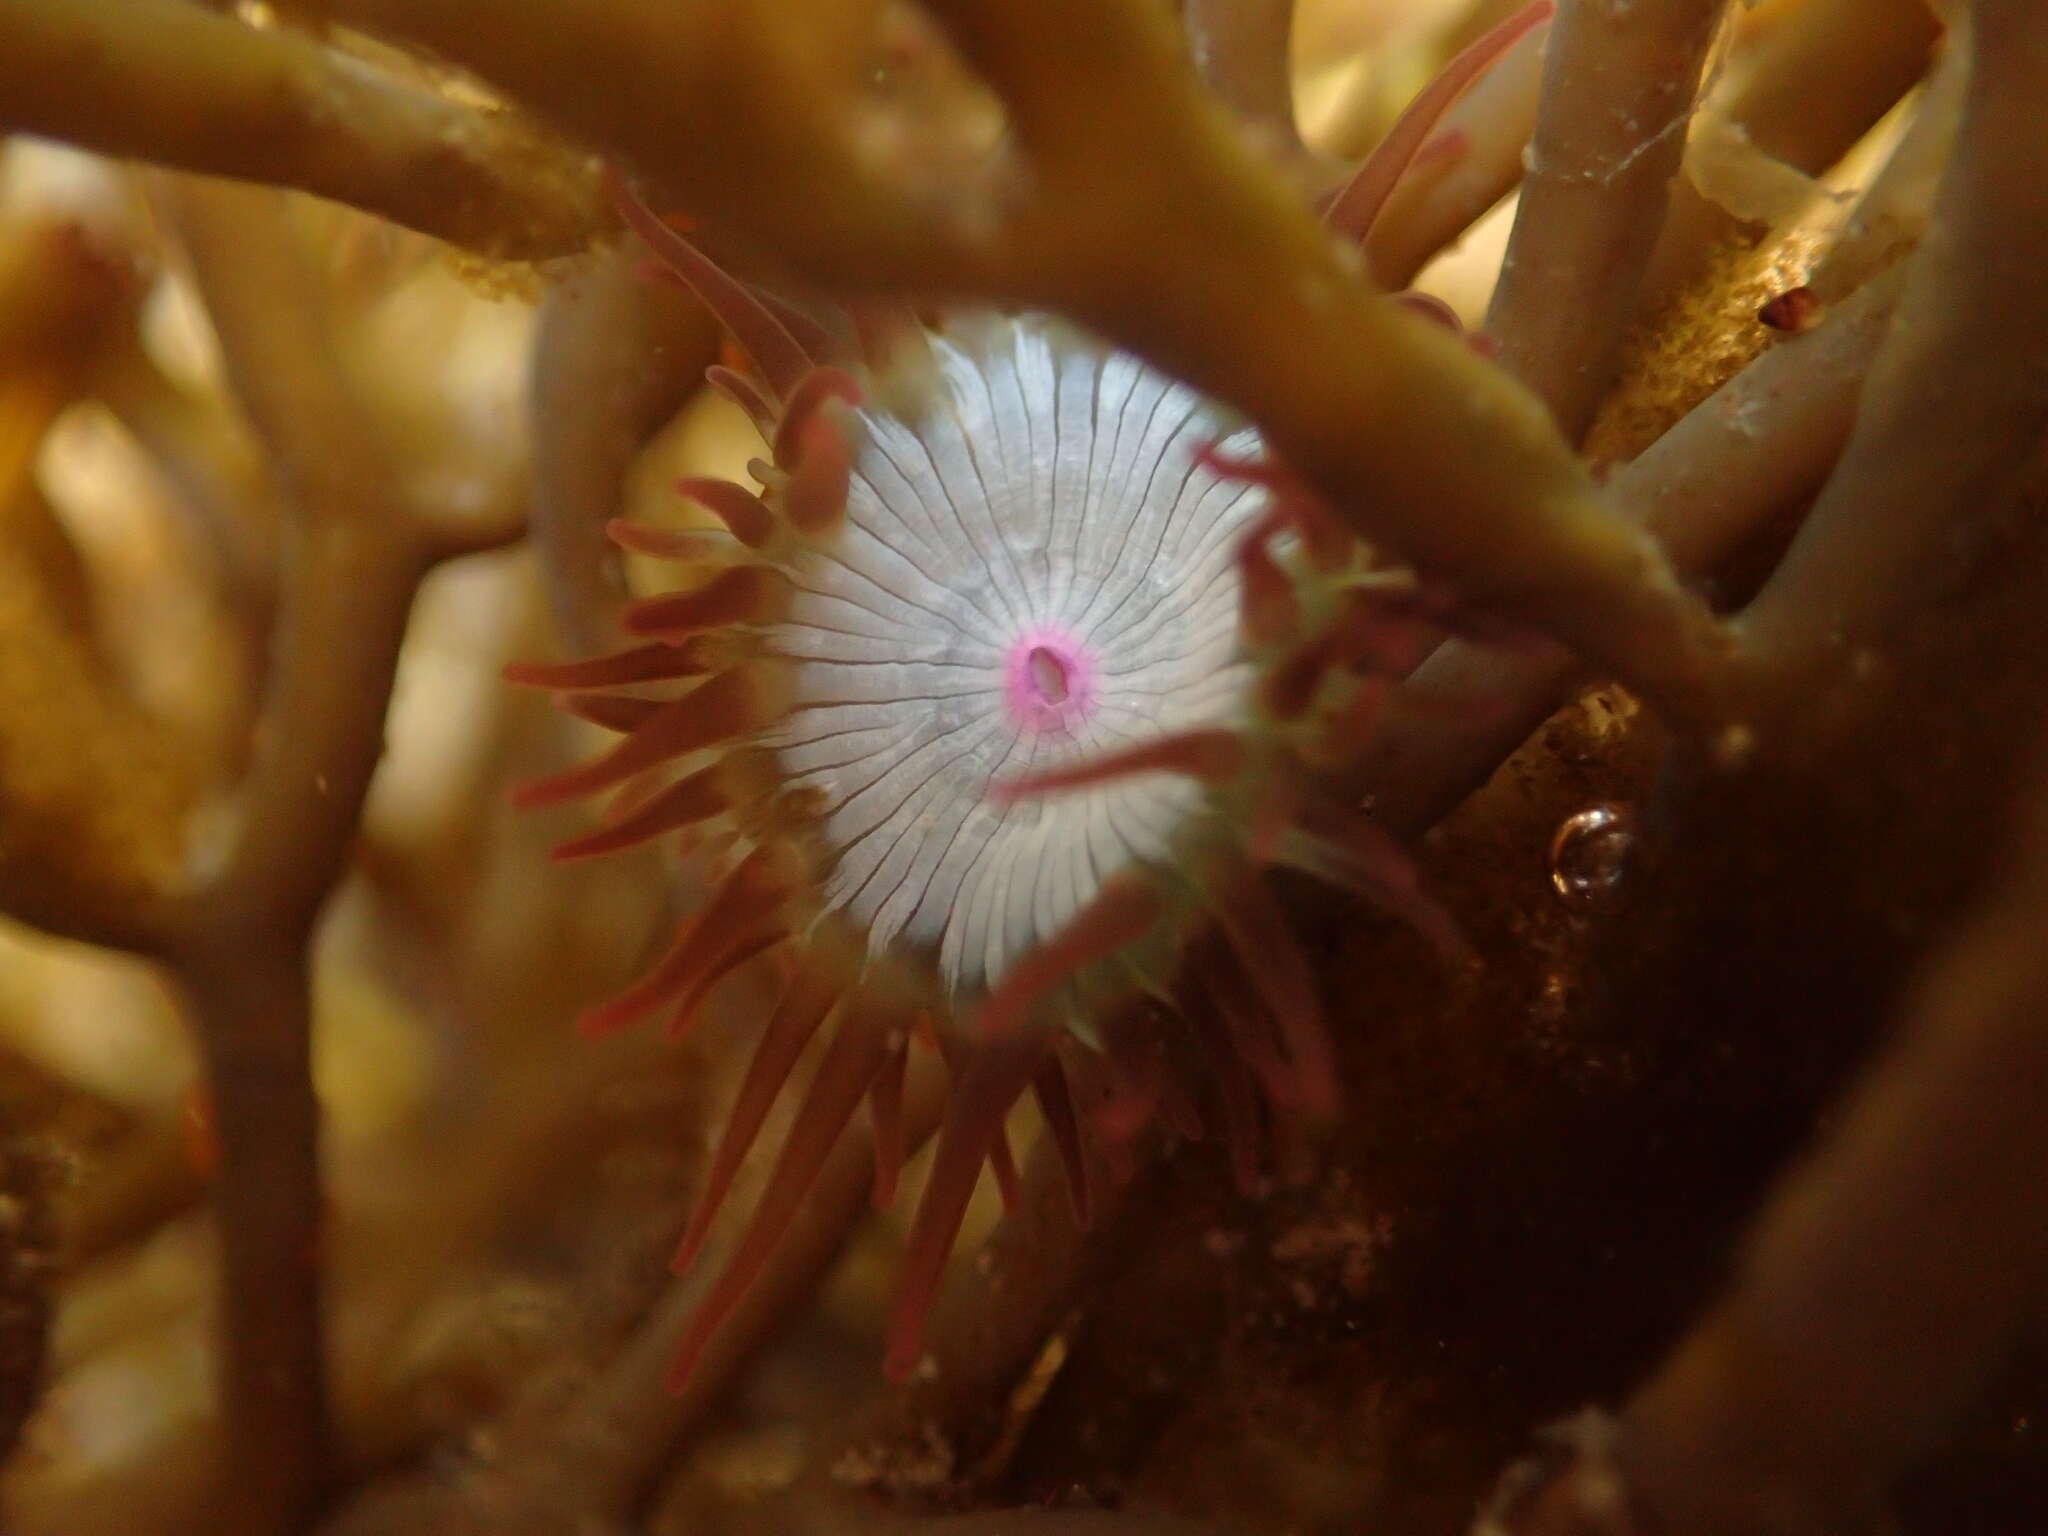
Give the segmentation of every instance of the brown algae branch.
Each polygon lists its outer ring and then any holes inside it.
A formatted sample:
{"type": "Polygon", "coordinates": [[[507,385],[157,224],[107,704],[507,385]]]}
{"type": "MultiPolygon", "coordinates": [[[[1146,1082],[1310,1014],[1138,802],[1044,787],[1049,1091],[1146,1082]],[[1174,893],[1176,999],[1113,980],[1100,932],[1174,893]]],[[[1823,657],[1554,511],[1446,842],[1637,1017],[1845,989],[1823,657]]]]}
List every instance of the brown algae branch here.
{"type": "Polygon", "coordinates": [[[425,566],[412,538],[394,536],[388,475],[337,363],[323,298],[276,193],[194,182],[169,185],[165,196],[221,344],[231,383],[272,458],[287,498],[279,625],[249,773],[220,862],[173,911],[164,950],[187,985],[207,1067],[222,1157],[216,1183],[225,1270],[222,1412],[227,1428],[222,1507],[250,1531],[288,1530],[310,1514],[327,1471],[330,1433],[320,1279],[323,1211],[318,1159],[319,1116],[310,1078],[307,949],[317,908],[343,868],[382,738],[382,718],[414,583],[425,566]]]}
{"type": "Polygon", "coordinates": [[[618,614],[628,596],[616,546],[605,534],[606,523],[618,514],[629,465],[650,434],[701,385],[705,367],[716,359],[716,328],[696,301],[669,285],[650,282],[640,273],[641,247],[628,241],[551,287],[542,303],[534,346],[532,369],[533,470],[531,535],[558,629],[575,655],[596,654],[619,641],[618,614]]]}
{"type": "MultiPolygon", "coordinates": [[[[2038,940],[2048,915],[2048,784],[2037,775],[2004,880],[1930,964],[1913,989],[1901,1036],[1849,1095],[1831,1132],[1782,1186],[1749,1239],[1731,1290],[1626,1411],[1613,1452],[1631,1504],[1656,1530],[1682,1536],[1741,1530],[1791,1536],[1889,1527],[1882,1504],[1891,1488],[1983,1387],[1991,1371],[2037,1319],[2048,1276],[2048,1224],[2024,1214],[2038,1210],[2038,1171],[2048,1157],[2048,1032],[2048,961],[2038,940]]],[[[1566,1475],[1506,1525],[1524,1536],[1593,1530],[1584,1472],[1566,1475]]]]}
{"type": "Polygon", "coordinates": [[[1717,252],[1759,224],[1783,222],[1784,187],[1815,191],[1806,181],[1835,166],[1925,73],[1941,29],[1925,0],[1809,0],[1731,51],[1719,82],[1704,104],[1645,284],[1638,311],[1651,316],[1708,273],[1717,252]]]}
{"type": "Polygon", "coordinates": [[[1282,155],[1299,161],[1306,153],[1295,116],[1291,62],[1294,0],[1188,0],[1183,15],[1196,67],[1218,97],[1282,155]]]}
{"type": "MultiPolygon", "coordinates": [[[[1659,539],[1675,566],[1689,577],[1702,578],[1774,515],[1797,505],[1825,482],[1851,432],[1863,379],[1886,336],[1906,275],[1897,266],[1838,307],[1814,331],[1776,344],[1615,475],[1609,488],[1617,503],[1659,539]]],[[[1376,817],[1403,835],[1420,835],[1488,778],[1557,705],[1579,668],[1555,648],[1512,653],[1453,639],[1440,647],[1393,696],[1388,719],[1346,784],[1373,799],[1376,817]]]]}
{"type": "Polygon", "coordinates": [[[1823,303],[1835,303],[1920,240],[1928,224],[1954,145],[1969,77],[1969,53],[1960,28],[1952,30],[1916,100],[1911,120],[1889,156],[1808,276],[1808,284],[1823,303]]]}
{"type": "Polygon", "coordinates": [[[509,114],[483,112],[390,77],[291,31],[257,29],[188,0],[124,0],[119,4],[79,4],[74,0],[0,0],[0,122],[10,129],[55,137],[105,154],[310,191],[494,257],[529,259],[579,250],[607,221],[595,163],[509,114]]]}
{"type": "Polygon", "coordinates": [[[318,12],[444,52],[670,184],[698,217],[716,216],[821,286],[838,292],[905,289],[1061,309],[1254,418],[1277,450],[1361,531],[1475,603],[1546,629],[1681,717],[1703,718],[1726,654],[1723,630],[1673,579],[1652,545],[1610,510],[1539,402],[1452,337],[1384,300],[1190,69],[1179,27],[1152,0],[951,0],[928,7],[1008,104],[1030,179],[993,176],[945,188],[904,169],[850,69],[871,29],[871,6],[814,0],[810,25],[733,0],[679,8],[632,0],[563,7],[532,0],[469,0],[317,0],[318,12]]]}
{"type": "Polygon", "coordinates": [[[1779,568],[1742,621],[1756,648],[1761,686],[1776,687],[1787,707],[1817,667],[1852,667],[1881,647],[1888,627],[1958,581],[1981,543],[1999,489],[2048,435],[2048,299],[2038,279],[2048,260],[2048,141],[2041,129],[2037,92],[2048,65],[2048,13],[2014,0],[1982,0],[1975,8],[1969,85],[1956,147],[1886,344],[1872,366],[1853,435],[1838,469],[1779,568]]]}
{"type": "Polygon", "coordinates": [[[190,809],[192,766],[182,745],[117,687],[64,603],[35,541],[13,535],[27,515],[49,518],[35,480],[36,458],[46,432],[59,414],[90,389],[89,368],[134,320],[123,269],[71,225],[39,223],[0,230],[0,515],[10,534],[0,540],[0,608],[8,614],[8,643],[0,648],[0,910],[36,926],[84,942],[136,947],[151,939],[154,903],[178,878],[184,823],[190,809]]]}
{"type": "Polygon", "coordinates": [[[188,886],[162,903],[153,948],[184,980],[208,1068],[222,1159],[216,1186],[225,1266],[222,1410],[228,1432],[219,1510],[237,1532],[295,1531],[316,1507],[328,1469],[329,1429],[320,1279],[323,1215],[318,1163],[319,1116],[310,1078],[307,951],[318,912],[349,861],[364,798],[382,749],[384,717],[416,584],[437,559],[467,548],[407,501],[336,348],[325,296],[276,192],[186,179],[164,191],[222,350],[228,375],[286,496],[279,617],[251,761],[216,847],[201,848],[188,886]]]}
{"type": "Polygon", "coordinates": [[[1924,75],[1943,28],[1928,0],[1808,0],[1762,32],[1754,45],[1730,60],[1726,113],[1761,153],[1816,175],[1837,161],[1924,75]]]}
{"type": "Polygon", "coordinates": [[[1577,441],[1613,381],[1622,343],[1635,322],[1638,292],[1666,213],[1710,42],[1724,10],[1723,0],[1641,0],[1624,5],[1598,0],[1564,0],[1552,28],[1545,66],[1543,94],[1513,233],[1487,323],[1507,367],[1549,403],[1566,438],[1577,441]]]}
{"type": "MultiPolygon", "coordinates": [[[[871,1130],[862,1126],[834,1147],[792,1228],[679,1393],[667,1387],[678,1343],[700,1306],[715,1266],[704,1266],[672,1284],[613,1356],[569,1403],[545,1392],[490,1431],[499,1453],[457,1480],[439,1470],[367,1498],[329,1526],[334,1536],[369,1536],[398,1528],[469,1529],[486,1517],[492,1529],[622,1528],[643,1512],[690,1443],[710,1428],[743,1372],[812,1302],[850,1235],[872,1211],[874,1148],[871,1130]]],[[[904,1089],[905,1154],[914,1157],[938,1126],[944,1089],[934,1062],[914,1056],[904,1089]]],[[[727,1223],[713,1245],[736,1238],[738,1223],[727,1223]]]]}

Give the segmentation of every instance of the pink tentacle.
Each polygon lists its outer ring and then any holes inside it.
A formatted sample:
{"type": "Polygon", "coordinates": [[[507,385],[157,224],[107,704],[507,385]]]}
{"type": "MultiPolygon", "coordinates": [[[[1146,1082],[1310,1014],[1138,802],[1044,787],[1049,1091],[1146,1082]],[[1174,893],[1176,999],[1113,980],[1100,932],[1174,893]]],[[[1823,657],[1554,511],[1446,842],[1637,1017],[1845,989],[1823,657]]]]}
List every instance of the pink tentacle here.
{"type": "Polygon", "coordinates": [[[721,571],[696,588],[641,600],[629,606],[622,616],[622,627],[631,634],[683,637],[756,621],[772,616],[776,603],[788,590],[786,577],[764,565],[737,565],[721,571]]]}
{"type": "Polygon", "coordinates": [[[1555,11],[1553,0],[1536,0],[1468,45],[1420,91],[1324,213],[1327,226],[1353,239],[1364,240],[1392,192],[1425,143],[1443,113],[1472,82],[1527,33],[1548,20],[1555,11]]]}
{"type": "Polygon", "coordinates": [[[787,400],[771,445],[772,458],[777,467],[790,470],[800,462],[804,430],[827,404],[834,401],[857,408],[861,402],[861,391],[855,380],[841,369],[820,366],[804,376],[787,400]]]}
{"type": "Polygon", "coordinates": [[[667,1030],[670,1040],[685,1040],[701,1014],[703,1003],[717,985],[752,960],[785,941],[789,936],[787,929],[779,923],[751,932],[744,932],[732,938],[705,961],[672,1013],[667,1030]]]}
{"type": "Polygon", "coordinates": [[[1209,783],[1222,783],[1243,770],[1246,754],[1244,742],[1238,732],[1222,729],[1207,729],[1173,734],[1047,772],[998,781],[989,787],[988,798],[1005,802],[1090,786],[1120,778],[1159,773],[1174,773],[1209,783]]]}
{"type": "Polygon", "coordinates": [[[701,656],[702,645],[687,640],[679,646],[658,641],[601,657],[562,663],[515,662],[503,669],[506,680],[518,685],[559,690],[594,689],[703,675],[708,669],[701,656]]]}
{"type": "Polygon", "coordinates": [[[613,199],[623,218],[662,263],[694,293],[732,337],[776,395],[785,397],[816,363],[776,315],[763,304],[746,285],[732,277],[684,237],[662,221],[614,171],[611,177],[613,199]]]}
{"type": "Polygon", "coordinates": [[[994,990],[979,1011],[979,1036],[997,1036],[1018,1028],[1041,999],[1087,965],[1123,949],[1146,934],[1161,912],[1158,894],[1142,877],[1113,877],[1059,932],[1023,957],[994,990]]]}

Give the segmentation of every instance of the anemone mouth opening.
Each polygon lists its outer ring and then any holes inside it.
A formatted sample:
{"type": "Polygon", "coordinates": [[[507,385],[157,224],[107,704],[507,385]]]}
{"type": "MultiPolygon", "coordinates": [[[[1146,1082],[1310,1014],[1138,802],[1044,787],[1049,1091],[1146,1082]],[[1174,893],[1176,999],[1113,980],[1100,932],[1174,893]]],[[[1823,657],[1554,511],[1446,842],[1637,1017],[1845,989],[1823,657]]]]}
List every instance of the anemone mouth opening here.
{"type": "Polygon", "coordinates": [[[1096,668],[1089,650],[1075,637],[1050,628],[1035,628],[1018,637],[1010,647],[1005,668],[1005,703],[1012,724],[1023,734],[1073,734],[1089,721],[1094,709],[1096,668]]]}
{"type": "Polygon", "coordinates": [[[1048,647],[1040,646],[1031,649],[1025,658],[1030,682],[1042,703],[1055,706],[1065,703],[1070,693],[1070,668],[1067,660],[1048,647]]]}

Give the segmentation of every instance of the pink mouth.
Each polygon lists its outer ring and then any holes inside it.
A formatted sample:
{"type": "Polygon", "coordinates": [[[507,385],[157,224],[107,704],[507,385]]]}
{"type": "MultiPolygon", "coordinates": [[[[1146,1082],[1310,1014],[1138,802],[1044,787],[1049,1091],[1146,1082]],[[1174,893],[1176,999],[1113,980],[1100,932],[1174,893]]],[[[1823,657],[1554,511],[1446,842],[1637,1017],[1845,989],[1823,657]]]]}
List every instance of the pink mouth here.
{"type": "Polygon", "coordinates": [[[1033,734],[1052,732],[1072,733],[1089,717],[1095,701],[1096,673],[1094,663],[1078,642],[1062,631],[1044,626],[1028,630],[1011,645],[1005,664],[1005,701],[1011,720],[1019,730],[1033,734]]]}

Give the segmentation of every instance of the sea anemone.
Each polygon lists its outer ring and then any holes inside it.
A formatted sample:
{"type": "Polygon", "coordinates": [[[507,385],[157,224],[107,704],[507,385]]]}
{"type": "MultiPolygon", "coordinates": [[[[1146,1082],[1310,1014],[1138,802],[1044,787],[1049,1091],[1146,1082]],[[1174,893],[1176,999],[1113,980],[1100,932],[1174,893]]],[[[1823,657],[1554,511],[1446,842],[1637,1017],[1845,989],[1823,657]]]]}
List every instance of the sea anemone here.
{"type": "MultiPolygon", "coordinates": [[[[875,1121],[877,1201],[891,1198],[904,1153],[901,1104],[907,1050],[920,1038],[944,1053],[954,1086],[912,1231],[888,1343],[888,1371],[899,1378],[918,1363],[924,1317],[982,1166],[1015,1192],[1004,1117],[1026,1089],[1035,1093],[1084,1220],[1088,1202],[1084,1126],[1114,1138],[1163,1095],[1153,1055],[1128,1048],[1121,1001],[1162,996],[1192,946],[1206,985],[1175,1016],[1210,1067],[1240,1174],[1255,1166],[1259,1099],[1315,1117],[1335,1108],[1336,1069],[1309,971],[1261,871],[1282,864],[1369,895],[1453,950],[1461,942],[1400,849],[1370,819],[1319,788],[1315,771],[1360,749],[1381,699],[1451,615],[1448,604],[1379,560],[1263,452],[1257,432],[1155,368],[1044,314],[956,314],[929,328],[907,308],[825,317],[737,279],[622,189],[620,207],[665,268],[711,307],[747,364],[712,369],[710,382],[748,411],[772,451],[750,467],[761,489],[691,478],[678,488],[721,527],[688,533],[614,524],[618,544],[692,567],[693,582],[629,607],[623,624],[644,643],[590,661],[514,667],[514,680],[562,691],[569,710],[623,736],[606,754],[519,791],[530,806],[616,791],[604,824],[557,850],[572,859],[683,831],[715,876],[702,904],[648,975],[583,1017],[585,1031],[604,1034],[665,1008],[680,1032],[719,980],[770,949],[784,952],[787,984],[757,1043],[675,1260],[689,1266],[798,1057],[829,1022],[834,1026],[747,1231],[689,1327],[674,1369],[679,1382],[771,1256],[833,1145],[865,1100],[875,1121]]],[[[1328,208],[1334,228],[1360,235],[1454,91],[1547,11],[1538,6],[1467,51],[1328,208]]]]}

